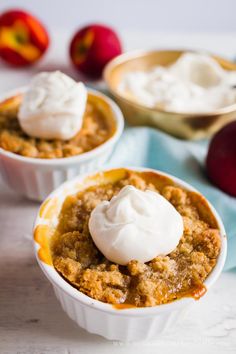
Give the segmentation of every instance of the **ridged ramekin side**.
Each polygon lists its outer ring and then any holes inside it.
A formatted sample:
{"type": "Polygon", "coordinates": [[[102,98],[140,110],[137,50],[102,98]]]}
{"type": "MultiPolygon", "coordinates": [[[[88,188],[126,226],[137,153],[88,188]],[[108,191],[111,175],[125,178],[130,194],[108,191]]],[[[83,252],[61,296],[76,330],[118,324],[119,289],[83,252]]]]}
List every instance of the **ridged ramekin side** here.
{"type": "Polygon", "coordinates": [[[64,165],[54,164],[50,165],[36,164],[31,164],[22,160],[17,160],[12,157],[0,152],[0,174],[5,183],[12,189],[20,194],[25,196],[30,199],[40,201],[44,200],[50,193],[64,182],[73,178],[78,175],[94,171],[102,167],[109,157],[113,148],[109,146],[106,150],[103,150],[100,155],[92,156],[88,159],[81,162],[75,160],[69,164],[64,165]]]}
{"type": "MultiPolygon", "coordinates": [[[[161,313],[157,315],[137,318],[135,317],[119,316],[106,312],[100,311],[95,308],[89,307],[64,293],[60,288],[54,286],[54,289],[56,296],[67,315],[81,327],[91,333],[100,335],[110,340],[115,340],[127,342],[140,341],[154,338],[161,334],[169,328],[181,321],[188,309],[190,304],[186,304],[184,306],[177,309],[161,313]]],[[[127,310],[119,310],[123,312],[127,310]]]]}

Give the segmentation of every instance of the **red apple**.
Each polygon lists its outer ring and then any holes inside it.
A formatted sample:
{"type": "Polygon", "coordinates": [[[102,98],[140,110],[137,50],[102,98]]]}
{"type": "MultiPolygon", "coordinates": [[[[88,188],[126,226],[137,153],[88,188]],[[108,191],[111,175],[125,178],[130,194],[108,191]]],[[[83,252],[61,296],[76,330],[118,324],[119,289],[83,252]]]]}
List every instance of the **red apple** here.
{"type": "Polygon", "coordinates": [[[72,39],[70,46],[70,56],[73,63],[78,70],[84,74],[91,77],[97,78],[101,76],[103,68],[109,61],[122,52],[121,43],[116,33],[109,27],[97,24],[92,24],[81,29],[76,33],[72,39]]]}
{"type": "Polygon", "coordinates": [[[232,196],[236,196],[236,121],[233,121],[221,129],[213,138],[210,144],[209,148],[206,162],[207,172],[209,177],[211,181],[221,189],[232,196]]]}
{"type": "Polygon", "coordinates": [[[14,66],[18,66],[18,67],[31,64],[37,61],[46,51],[49,45],[49,37],[46,29],[38,19],[32,15],[22,10],[10,10],[1,14],[0,19],[0,57],[8,63],[14,66]]]}

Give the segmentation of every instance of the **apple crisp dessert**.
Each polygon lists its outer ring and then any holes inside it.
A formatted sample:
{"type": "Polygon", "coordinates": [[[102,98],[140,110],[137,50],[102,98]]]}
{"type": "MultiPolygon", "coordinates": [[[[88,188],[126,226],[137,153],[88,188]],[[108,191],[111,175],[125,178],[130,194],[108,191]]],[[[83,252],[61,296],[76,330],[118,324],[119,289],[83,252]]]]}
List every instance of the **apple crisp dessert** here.
{"type": "Polygon", "coordinates": [[[39,158],[48,159],[69,157],[90,151],[107,141],[114,133],[115,129],[115,123],[113,117],[107,112],[108,108],[102,100],[95,98],[97,96],[89,95],[81,129],[72,139],[64,141],[58,139],[50,140],[35,138],[31,137],[24,133],[20,126],[17,116],[20,104],[22,99],[22,95],[17,95],[0,103],[0,148],[25,157],[39,158]]]}
{"type": "Polygon", "coordinates": [[[92,186],[81,191],[76,195],[68,196],[65,200],[59,218],[59,223],[51,241],[51,248],[54,266],[59,273],[73,286],[91,298],[115,305],[124,304],[140,307],[154,306],[167,303],[180,298],[190,296],[197,299],[205,293],[204,281],[215,266],[221,247],[221,242],[218,224],[205,199],[200,194],[188,191],[175,184],[171,179],[152,172],[135,172],[126,170],[125,176],[113,183],[106,183],[92,186]],[[109,200],[121,190],[126,185],[132,185],[141,190],[150,189],[159,193],[167,199],[177,210],[183,218],[184,230],[181,240],[175,250],[166,256],[158,256],[145,264],[134,259],[125,266],[115,264],[106,259],[96,247],[89,232],[88,223],[91,212],[101,201],[109,200]]]}

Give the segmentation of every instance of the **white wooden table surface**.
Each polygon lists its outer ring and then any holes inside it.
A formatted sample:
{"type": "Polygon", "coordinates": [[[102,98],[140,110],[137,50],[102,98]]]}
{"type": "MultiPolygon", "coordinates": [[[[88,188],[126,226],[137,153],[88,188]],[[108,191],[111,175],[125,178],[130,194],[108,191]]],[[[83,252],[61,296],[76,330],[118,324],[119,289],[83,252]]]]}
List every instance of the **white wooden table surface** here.
{"type": "MultiPolygon", "coordinates": [[[[0,182],[0,353],[30,353],[34,354],[45,353],[90,353],[102,354],[111,353],[146,353],[192,353],[212,354],[221,353],[236,353],[236,271],[223,273],[219,280],[210,292],[194,305],[185,319],[178,327],[150,342],[125,344],[116,342],[110,342],[100,337],[87,333],[76,325],[64,314],[57,301],[50,285],[37,265],[33,253],[31,239],[31,230],[33,221],[39,205],[14,194],[0,182]]],[[[194,34],[190,35],[178,34],[166,34],[132,33],[123,33],[124,43],[128,49],[147,47],[178,47],[207,49],[229,57],[236,57],[236,34],[194,34]]],[[[36,71],[59,68],[65,72],[75,76],[75,72],[69,66],[65,48],[68,36],[61,32],[52,35],[55,40],[51,50],[39,66],[28,70],[11,70],[0,64],[0,94],[6,90],[26,83],[30,76],[36,71]]]]}

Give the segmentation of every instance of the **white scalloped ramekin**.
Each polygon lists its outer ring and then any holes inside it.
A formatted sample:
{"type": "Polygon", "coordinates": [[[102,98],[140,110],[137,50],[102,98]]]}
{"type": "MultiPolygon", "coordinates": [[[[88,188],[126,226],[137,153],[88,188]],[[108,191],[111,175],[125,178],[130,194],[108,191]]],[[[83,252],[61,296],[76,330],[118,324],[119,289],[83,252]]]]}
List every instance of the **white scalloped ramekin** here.
{"type": "MultiPolygon", "coordinates": [[[[196,300],[192,298],[183,298],[174,302],[154,307],[138,308],[117,309],[111,305],[92,299],[76,289],[63,279],[54,268],[52,264],[49,246],[50,237],[52,230],[51,228],[55,229],[62,203],[67,195],[73,194],[90,185],[95,183],[93,177],[87,175],[78,177],[70,181],[65,183],[50,195],[42,205],[39,211],[34,227],[34,247],[38,263],[48,279],[52,283],[56,295],[62,307],[69,317],[73,320],[81,327],[89,332],[97,334],[111,340],[130,341],[139,341],[154,338],[171,326],[175,325],[181,320],[188,309],[196,300]]],[[[219,226],[220,230],[222,245],[219,257],[216,265],[204,283],[207,290],[213,285],[222,271],[226,258],[227,244],[225,230],[222,222],[216,211],[209,202],[202,197],[204,201],[209,207],[213,214],[219,226]]],[[[130,170],[143,171],[150,171],[170,178],[179,185],[188,190],[197,192],[193,187],[179,179],[167,174],[154,170],[139,168],[133,168],[130,170]]]]}
{"type": "MultiPolygon", "coordinates": [[[[101,167],[107,160],[111,154],[114,147],[121,135],[124,127],[124,118],[119,108],[115,102],[103,94],[95,90],[88,89],[88,92],[100,98],[108,104],[111,109],[112,114],[116,124],[116,129],[113,135],[106,141],[96,148],[88,152],[72,157],[52,159],[43,159],[26,157],[18,155],[0,148],[0,174],[2,178],[9,187],[18,193],[31,199],[41,201],[47,197],[49,193],[64,182],[73,178],[77,175],[93,171],[101,167]]],[[[17,94],[24,93],[27,87],[22,87],[0,96],[0,102],[17,94]]]]}

